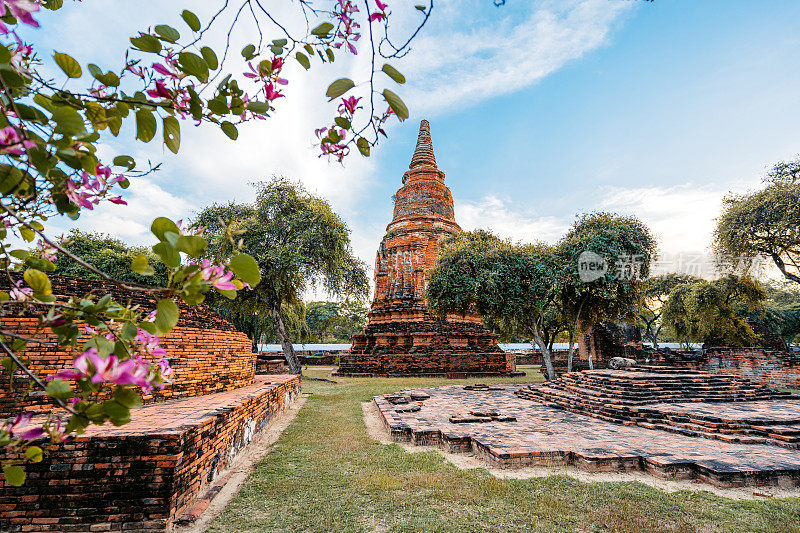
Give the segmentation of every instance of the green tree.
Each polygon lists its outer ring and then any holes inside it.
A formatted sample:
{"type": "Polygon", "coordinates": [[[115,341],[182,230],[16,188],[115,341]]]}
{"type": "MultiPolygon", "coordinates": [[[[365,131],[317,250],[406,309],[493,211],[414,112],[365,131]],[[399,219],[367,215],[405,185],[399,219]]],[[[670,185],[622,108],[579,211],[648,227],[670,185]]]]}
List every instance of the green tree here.
{"type": "Polygon", "coordinates": [[[215,257],[224,257],[233,250],[234,244],[241,245],[241,250],[255,258],[261,272],[261,283],[253,290],[239,293],[242,300],[230,303],[252,312],[270,312],[276,335],[281,343],[291,373],[301,373],[301,367],[292,347],[292,341],[281,312],[287,306],[300,305],[303,293],[310,288],[321,288],[331,295],[364,297],[369,289],[364,264],[355,257],[352,250],[347,226],[324,199],[312,195],[300,185],[283,178],[274,178],[269,181],[256,184],[256,199],[252,205],[230,204],[211,206],[200,213],[192,224],[197,227],[202,227],[210,242],[210,254],[215,257]]]}
{"type": "Polygon", "coordinates": [[[662,311],[662,321],[672,337],[682,344],[711,341],[720,342],[732,346],[743,346],[757,344],[760,339],[748,322],[748,315],[755,312],[762,314],[766,292],[761,284],[751,278],[730,275],[711,281],[701,280],[677,285],[671,291],[662,311]]]}
{"type": "MultiPolygon", "coordinates": [[[[168,281],[167,268],[153,252],[143,247],[132,247],[127,245],[120,240],[104,234],[83,232],[78,229],[72,229],[67,235],[63,235],[57,241],[59,245],[72,254],[82,258],[85,262],[120,281],[150,285],[165,286],[168,281]],[[139,274],[131,270],[132,261],[138,256],[145,256],[154,270],[154,274],[146,276],[139,274]]],[[[57,273],[85,278],[96,279],[101,278],[95,271],[71,259],[62,253],[54,258],[57,273]]]]}
{"type": "Polygon", "coordinates": [[[356,333],[360,331],[367,325],[367,309],[363,302],[348,299],[343,302],[311,302],[307,304],[305,318],[310,332],[309,336],[313,341],[321,343],[330,342],[347,342],[356,333]]]}
{"type": "Polygon", "coordinates": [[[717,221],[714,237],[714,247],[723,263],[731,267],[756,257],[764,258],[773,262],[787,280],[800,284],[800,158],[791,161],[778,163],[766,176],[761,190],[739,195],[730,196],[724,199],[723,212],[717,221]]]}
{"type": "Polygon", "coordinates": [[[662,275],[650,277],[646,280],[645,295],[638,313],[638,319],[645,330],[645,334],[651,341],[654,348],[658,350],[658,338],[663,326],[661,319],[663,308],[672,290],[680,284],[699,282],[700,278],[685,274],[670,273],[662,275]]]}
{"type": "MultiPolygon", "coordinates": [[[[571,371],[575,336],[578,332],[587,330],[595,323],[605,320],[635,320],[636,312],[645,297],[646,280],[649,275],[651,260],[656,256],[656,242],[646,225],[635,217],[600,212],[580,216],[557,246],[562,267],[559,280],[563,313],[569,321],[570,345],[567,370],[571,371]],[[604,275],[590,281],[581,280],[580,265],[584,253],[591,253],[602,258],[606,266],[604,275]]],[[[589,355],[589,366],[593,368],[593,361],[589,355]]]]}

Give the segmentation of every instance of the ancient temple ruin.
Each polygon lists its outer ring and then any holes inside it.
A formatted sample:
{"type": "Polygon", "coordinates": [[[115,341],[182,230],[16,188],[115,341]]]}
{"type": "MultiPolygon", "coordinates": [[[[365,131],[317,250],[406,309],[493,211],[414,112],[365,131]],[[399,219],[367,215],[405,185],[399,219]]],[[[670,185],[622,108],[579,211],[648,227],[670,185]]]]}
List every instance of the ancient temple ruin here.
{"type": "Polygon", "coordinates": [[[515,358],[507,355],[497,346],[497,336],[488,331],[476,314],[449,315],[442,320],[428,313],[424,294],[428,272],[435,264],[441,240],[463,231],[455,221],[452,194],[444,183],[445,175],[437,166],[432,145],[428,121],[422,120],[416,148],[410,164],[402,179],[403,185],[394,196],[394,215],[378,248],[374,269],[375,293],[368,317],[368,326],[361,334],[353,336],[350,354],[341,356],[337,375],[348,375],[491,374],[509,374],[515,372],[515,358]]]}

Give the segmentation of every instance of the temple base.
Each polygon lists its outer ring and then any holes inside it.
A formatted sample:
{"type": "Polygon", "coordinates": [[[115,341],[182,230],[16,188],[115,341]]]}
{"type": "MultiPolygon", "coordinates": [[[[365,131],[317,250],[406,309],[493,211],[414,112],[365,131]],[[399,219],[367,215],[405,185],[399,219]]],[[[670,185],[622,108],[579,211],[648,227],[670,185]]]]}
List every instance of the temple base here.
{"type": "Polygon", "coordinates": [[[451,353],[406,353],[384,354],[345,354],[341,356],[338,370],[333,375],[358,377],[375,376],[446,376],[452,374],[462,374],[474,376],[503,376],[522,375],[516,372],[516,355],[502,352],[455,352],[451,353]]]}

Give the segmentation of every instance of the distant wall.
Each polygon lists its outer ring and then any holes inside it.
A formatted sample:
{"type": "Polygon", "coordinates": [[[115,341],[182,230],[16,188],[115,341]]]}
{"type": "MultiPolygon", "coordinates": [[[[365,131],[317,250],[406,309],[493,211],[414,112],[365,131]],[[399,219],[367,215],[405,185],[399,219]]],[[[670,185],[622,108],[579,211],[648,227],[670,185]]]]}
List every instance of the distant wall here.
{"type": "Polygon", "coordinates": [[[800,389],[800,354],[785,351],[773,350],[762,348],[745,348],[713,347],[706,350],[707,359],[706,366],[709,371],[720,373],[734,373],[758,383],[774,387],[783,388],[800,389]]]}

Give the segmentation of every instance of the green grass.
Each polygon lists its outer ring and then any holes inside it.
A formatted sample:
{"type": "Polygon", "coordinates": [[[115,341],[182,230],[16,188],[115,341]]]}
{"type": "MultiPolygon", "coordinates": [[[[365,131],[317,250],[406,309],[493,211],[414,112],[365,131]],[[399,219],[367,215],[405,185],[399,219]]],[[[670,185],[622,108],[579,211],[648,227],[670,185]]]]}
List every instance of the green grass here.
{"type": "MultiPolygon", "coordinates": [[[[338,384],[304,381],[303,392],[312,393],[304,407],[210,530],[214,532],[273,531],[355,532],[360,531],[421,532],[532,531],[800,531],[800,499],[730,500],[702,490],[666,493],[637,482],[613,483],[584,483],[563,475],[522,480],[493,478],[485,469],[459,470],[435,452],[409,453],[397,445],[382,445],[367,437],[360,402],[404,388],[459,383],[466,381],[419,378],[336,378],[338,384]]],[[[540,379],[538,367],[527,367],[528,377],[514,379],[490,378],[471,379],[467,382],[516,382],[540,379]]],[[[315,377],[327,377],[330,368],[311,368],[305,373],[315,377]]]]}

